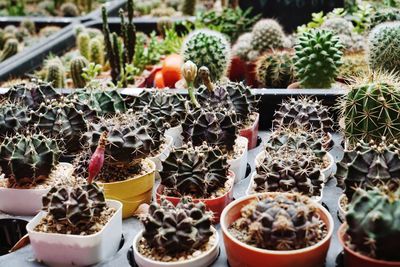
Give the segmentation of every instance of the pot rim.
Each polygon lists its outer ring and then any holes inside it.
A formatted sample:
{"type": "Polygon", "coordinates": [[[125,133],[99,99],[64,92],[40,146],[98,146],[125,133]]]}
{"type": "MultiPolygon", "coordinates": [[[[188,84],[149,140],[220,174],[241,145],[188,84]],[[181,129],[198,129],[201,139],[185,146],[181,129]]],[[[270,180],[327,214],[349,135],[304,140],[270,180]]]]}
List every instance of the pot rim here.
{"type": "Polygon", "coordinates": [[[156,167],[155,163],[148,158],[146,158],[142,161],[145,162],[151,167],[151,171],[148,172],[144,174],[139,176],[137,175],[135,176],[122,181],[113,182],[105,183],[99,182],[95,182],[99,185],[113,185],[122,184],[130,181],[136,179],[140,178],[155,172],[156,171],[156,167]]]}
{"type": "MultiPolygon", "coordinates": [[[[110,223],[117,215],[120,212],[122,216],[122,209],[123,205],[120,201],[111,199],[106,199],[106,201],[108,205],[112,203],[113,203],[118,206],[118,207],[113,215],[103,227],[99,232],[89,235],[79,235],[67,234],[55,233],[39,232],[34,230],[34,229],[37,224],[31,227],[31,224],[32,220],[26,225],[26,229],[28,233],[33,232],[36,234],[39,234],[43,236],[55,236],[68,237],[72,237],[76,239],[87,239],[95,237],[100,236],[109,225],[110,223]],[[33,228],[32,229],[31,231],[28,227],[29,227],[33,228]]],[[[34,217],[40,216],[41,215],[43,211],[41,211],[35,216],[34,217]]]]}
{"type": "Polygon", "coordinates": [[[190,264],[204,258],[208,257],[215,249],[219,247],[220,238],[218,232],[214,226],[210,226],[215,236],[215,240],[214,244],[210,249],[199,256],[191,259],[183,260],[185,261],[166,262],[158,261],[148,258],[140,253],[139,252],[137,248],[137,244],[139,240],[143,235],[144,230],[143,229],[135,235],[133,242],[133,248],[135,253],[139,255],[144,259],[150,264],[153,264],[157,266],[164,266],[177,265],[177,264],[186,266],[186,264],[190,264]]]}
{"type": "Polygon", "coordinates": [[[248,196],[242,197],[232,202],[226,206],[221,215],[220,219],[220,223],[221,229],[224,235],[239,246],[243,247],[248,250],[251,250],[263,254],[288,255],[303,253],[311,251],[315,249],[325,243],[329,241],[332,236],[334,228],[334,222],[332,217],[330,213],[319,203],[313,200],[316,205],[321,212],[325,214],[328,220],[328,226],[327,224],[328,231],[325,237],[314,245],[305,248],[293,250],[279,251],[275,250],[263,249],[252,246],[240,241],[233,237],[229,231],[224,219],[229,211],[235,206],[239,203],[251,199],[262,196],[269,195],[277,195],[283,193],[273,192],[266,193],[262,193],[254,194],[248,196]]]}
{"type": "Polygon", "coordinates": [[[346,222],[339,227],[338,233],[337,231],[339,241],[342,246],[344,249],[346,251],[355,257],[361,258],[362,260],[371,262],[375,264],[383,264],[387,266],[398,266],[400,265],[400,261],[389,261],[381,260],[369,257],[360,253],[355,251],[348,247],[344,239],[348,236],[345,231],[347,226],[348,226],[346,222]]]}

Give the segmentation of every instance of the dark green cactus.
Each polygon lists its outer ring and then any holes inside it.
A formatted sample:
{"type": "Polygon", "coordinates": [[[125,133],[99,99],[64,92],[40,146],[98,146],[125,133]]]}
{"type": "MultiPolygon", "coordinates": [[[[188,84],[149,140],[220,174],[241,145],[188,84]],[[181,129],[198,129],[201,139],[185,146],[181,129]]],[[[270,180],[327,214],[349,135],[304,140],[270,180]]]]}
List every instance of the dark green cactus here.
{"type": "Polygon", "coordinates": [[[161,200],[161,204],[152,203],[149,208],[149,213],[141,220],[144,228],[143,236],[150,247],[156,249],[160,254],[174,255],[181,252],[188,252],[200,248],[209,241],[209,239],[213,234],[211,226],[212,213],[205,211],[206,206],[203,202],[193,203],[191,198],[187,197],[183,197],[176,207],[166,199],[161,200]]]}
{"type": "Polygon", "coordinates": [[[85,57],[79,56],[75,58],[70,62],[70,75],[73,81],[74,87],[77,88],[83,88],[85,87],[87,82],[82,75],[84,73],[84,69],[88,67],[89,63],[85,57]]]}
{"type": "Polygon", "coordinates": [[[198,198],[205,198],[209,197],[218,190],[225,187],[225,184],[228,179],[229,166],[227,162],[227,156],[217,147],[212,147],[205,144],[194,147],[190,142],[179,148],[174,148],[163,164],[163,169],[160,173],[161,180],[161,184],[165,186],[164,192],[165,194],[179,197],[189,195],[198,198]]]}
{"type": "Polygon", "coordinates": [[[81,55],[87,59],[89,59],[90,50],[89,47],[90,38],[89,34],[85,31],[82,32],[77,35],[77,46],[79,51],[81,55]]]}
{"type": "Polygon", "coordinates": [[[9,187],[30,187],[40,183],[47,179],[54,167],[58,164],[58,160],[60,155],[60,151],[57,145],[56,141],[41,134],[33,134],[28,133],[24,134],[18,134],[5,137],[0,146],[0,162],[1,172],[4,173],[6,178],[9,178],[9,187]]]}
{"type": "Polygon", "coordinates": [[[78,90],[70,97],[77,99],[82,102],[88,105],[100,115],[108,115],[118,113],[125,112],[126,110],[124,99],[121,95],[117,90],[95,90],[86,89],[82,90],[78,90]]]}
{"type": "Polygon", "coordinates": [[[30,113],[27,107],[23,106],[13,103],[0,103],[0,140],[7,135],[14,134],[27,127],[27,126],[30,121],[30,113]]]}
{"type": "Polygon", "coordinates": [[[59,58],[55,58],[47,61],[45,66],[46,74],[45,78],[46,82],[52,83],[52,85],[56,88],[64,88],[65,86],[65,80],[66,78],[65,69],[60,59],[59,58]]]}
{"type": "Polygon", "coordinates": [[[1,62],[18,53],[18,47],[19,45],[18,40],[11,38],[5,42],[3,50],[0,53],[0,62],[1,62]]]}

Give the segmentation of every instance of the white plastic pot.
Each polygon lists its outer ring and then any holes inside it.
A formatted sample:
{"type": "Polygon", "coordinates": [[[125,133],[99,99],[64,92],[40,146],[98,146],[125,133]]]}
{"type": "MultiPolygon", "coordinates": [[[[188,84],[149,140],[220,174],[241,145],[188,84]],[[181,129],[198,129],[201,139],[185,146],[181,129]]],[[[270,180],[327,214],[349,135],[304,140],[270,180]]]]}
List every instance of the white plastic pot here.
{"type": "Polygon", "coordinates": [[[177,125],[179,126],[172,127],[166,130],[165,132],[165,136],[171,136],[173,139],[173,144],[175,147],[179,147],[182,146],[183,142],[183,137],[181,136],[183,129],[181,125],[177,125]]]}
{"type": "Polygon", "coordinates": [[[162,171],[162,164],[169,155],[172,149],[173,145],[173,141],[174,141],[172,137],[168,135],[165,135],[165,140],[164,149],[157,155],[153,157],[148,158],[155,163],[156,167],[156,171],[158,171],[158,172],[162,171]]]}
{"type": "Polygon", "coordinates": [[[327,152],[326,156],[329,158],[329,164],[326,168],[322,169],[322,173],[323,173],[325,177],[325,181],[326,183],[333,174],[334,174],[334,170],[335,164],[334,158],[330,152],[327,152]]]}
{"type": "Polygon", "coordinates": [[[50,266],[86,266],[95,264],[105,260],[115,255],[118,250],[122,234],[122,203],[114,200],[107,200],[108,205],[116,209],[115,213],[107,224],[103,228],[100,232],[87,236],[38,232],[33,230],[47,213],[42,211],[29,222],[26,228],[28,232],[33,251],[37,260],[41,261],[50,266]]]}
{"type": "MultiPolygon", "coordinates": [[[[37,214],[42,208],[42,196],[48,192],[51,188],[35,189],[22,189],[8,188],[0,187],[0,211],[8,214],[22,216],[33,216],[37,214]]],[[[73,168],[71,164],[67,163],[59,163],[59,165],[63,165],[67,166],[69,171],[73,172],[73,168]]]]}
{"type": "Polygon", "coordinates": [[[237,158],[228,160],[228,164],[230,165],[230,170],[234,172],[235,174],[235,180],[234,182],[236,183],[245,178],[246,174],[247,165],[248,147],[248,139],[244,137],[240,136],[236,139],[236,143],[239,147],[243,147],[243,153],[238,157],[237,158]]]}
{"type": "Polygon", "coordinates": [[[202,267],[209,266],[217,259],[219,252],[219,235],[215,228],[212,227],[212,232],[213,230],[215,236],[215,240],[214,244],[210,250],[204,253],[197,257],[190,259],[182,261],[172,262],[166,262],[156,261],[148,258],[139,253],[138,248],[138,244],[143,234],[143,230],[138,233],[135,237],[133,243],[134,256],[136,263],[139,267],[202,267]]]}

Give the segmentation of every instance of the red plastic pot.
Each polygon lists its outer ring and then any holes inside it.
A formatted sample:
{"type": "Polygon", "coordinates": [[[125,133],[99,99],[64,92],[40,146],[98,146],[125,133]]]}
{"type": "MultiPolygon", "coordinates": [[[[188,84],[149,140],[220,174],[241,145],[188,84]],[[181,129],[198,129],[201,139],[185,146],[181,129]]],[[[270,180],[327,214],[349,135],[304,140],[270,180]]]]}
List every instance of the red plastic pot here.
{"type": "Polygon", "coordinates": [[[231,63],[229,70],[229,79],[232,81],[238,82],[242,81],[246,79],[246,62],[239,57],[236,56],[232,58],[231,63]]]}
{"type": "MultiPolygon", "coordinates": [[[[232,181],[231,189],[222,196],[216,198],[210,199],[193,199],[194,202],[202,202],[206,205],[207,209],[213,212],[214,216],[213,221],[216,223],[218,223],[220,219],[221,214],[223,210],[227,205],[233,201],[233,187],[234,183],[235,175],[232,171],[229,171],[229,177],[232,181]]],[[[160,184],[157,188],[156,191],[156,198],[158,203],[160,203],[161,198],[163,197],[165,198],[175,205],[179,204],[180,198],[178,197],[172,197],[163,195],[162,193],[164,190],[164,186],[160,184]]]]}
{"type": "MultiPolygon", "coordinates": [[[[241,209],[256,198],[268,195],[276,195],[280,193],[264,193],[262,194],[256,194],[241,198],[229,204],[224,210],[220,220],[224,243],[228,260],[231,267],[240,267],[244,266],[249,267],[271,266],[276,267],[291,267],[295,266],[308,267],[316,267],[324,265],[326,256],[329,248],[334,226],[332,217],[326,209],[321,205],[316,203],[320,217],[324,221],[327,226],[328,230],[326,237],[315,245],[302,249],[286,251],[278,251],[262,249],[251,246],[241,242],[232,236],[228,229],[231,224],[241,216],[241,209]]],[[[359,267],[365,267],[361,265],[359,267]]]]}
{"type": "Polygon", "coordinates": [[[400,267],[400,262],[396,262],[380,260],[374,259],[366,256],[354,251],[348,247],[347,243],[348,239],[348,235],[346,233],[347,223],[342,224],[338,231],[339,240],[344,249],[344,266],[347,267],[400,267]]]}
{"type": "Polygon", "coordinates": [[[256,114],[256,118],[252,126],[249,127],[245,129],[241,129],[239,132],[240,136],[244,137],[248,139],[248,149],[250,150],[256,147],[257,145],[258,132],[259,124],[259,113],[254,113],[256,114]]]}
{"type": "Polygon", "coordinates": [[[153,88],[154,86],[154,82],[155,76],[158,71],[161,71],[162,67],[160,66],[153,66],[146,75],[143,75],[137,79],[137,82],[135,83],[135,87],[140,88],[153,88]]]}
{"type": "Polygon", "coordinates": [[[258,84],[259,85],[256,78],[256,69],[257,65],[256,62],[247,62],[246,67],[246,82],[249,86],[254,88],[258,88],[258,84]]]}

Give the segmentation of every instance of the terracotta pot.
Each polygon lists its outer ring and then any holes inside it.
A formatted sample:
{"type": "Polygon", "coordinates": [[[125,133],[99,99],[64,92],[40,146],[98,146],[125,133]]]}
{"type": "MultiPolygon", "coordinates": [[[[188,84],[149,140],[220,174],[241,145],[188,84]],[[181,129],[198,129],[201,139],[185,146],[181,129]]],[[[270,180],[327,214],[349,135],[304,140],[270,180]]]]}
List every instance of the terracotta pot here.
{"type": "Polygon", "coordinates": [[[257,68],[256,62],[247,62],[246,67],[246,81],[247,85],[254,88],[258,88],[258,83],[256,77],[256,66],[257,68]]]}
{"type": "Polygon", "coordinates": [[[257,145],[258,134],[259,124],[259,113],[255,112],[256,118],[253,124],[249,127],[248,128],[239,130],[240,137],[241,136],[246,137],[248,140],[248,149],[250,150],[256,147],[257,145]]]}
{"type": "Polygon", "coordinates": [[[135,87],[138,88],[153,88],[154,86],[154,80],[156,73],[162,69],[162,67],[160,66],[151,66],[146,74],[143,75],[137,78],[135,83],[135,87]]]}
{"type": "Polygon", "coordinates": [[[239,57],[236,56],[232,58],[232,59],[228,74],[231,81],[239,82],[245,80],[246,78],[246,62],[239,57]]]}
{"type": "Polygon", "coordinates": [[[148,164],[151,170],[150,172],[144,175],[138,176],[133,177],[126,180],[117,182],[109,183],[97,183],[104,188],[105,197],[108,199],[112,199],[120,201],[123,205],[122,214],[123,218],[127,218],[133,216],[136,210],[140,204],[147,203],[151,203],[152,194],[152,190],[154,185],[155,179],[155,173],[156,167],[153,161],[146,159],[143,164],[148,164]]]}
{"type": "Polygon", "coordinates": [[[345,223],[340,226],[338,233],[339,240],[344,249],[344,266],[347,267],[400,267],[400,262],[394,262],[374,259],[354,251],[347,246],[348,236],[346,233],[347,224],[345,223]]]}
{"type": "Polygon", "coordinates": [[[241,266],[252,267],[268,266],[281,267],[291,267],[295,266],[308,267],[316,267],[324,265],[334,227],[332,217],[326,209],[321,205],[317,203],[318,213],[327,226],[328,232],[324,239],[312,246],[302,249],[287,251],[278,251],[262,249],[251,246],[241,242],[232,236],[228,229],[231,224],[241,216],[241,209],[256,198],[268,195],[276,195],[280,193],[264,193],[262,194],[257,194],[241,198],[229,204],[224,210],[221,216],[221,227],[225,247],[228,260],[231,267],[243,267],[241,266]]]}
{"type": "MultiPolygon", "coordinates": [[[[216,198],[208,199],[193,199],[194,202],[203,202],[206,206],[208,210],[212,211],[214,215],[213,222],[218,223],[222,212],[225,207],[230,203],[233,201],[233,187],[235,176],[235,174],[231,171],[229,171],[229,178],[232,182],[231,187],[228,192],[227,192],[222,196],[216,198]]],[[[176,205],[180,202],[180,198],[179,197],[175,197],[167,196],[163,195],[164,187],[164,186],[160,184],[157,188],[156,191],[156,198],[158,203],[160,203],[162,197],[166,198],[168,200],[175,205],[176,205]]]]}

